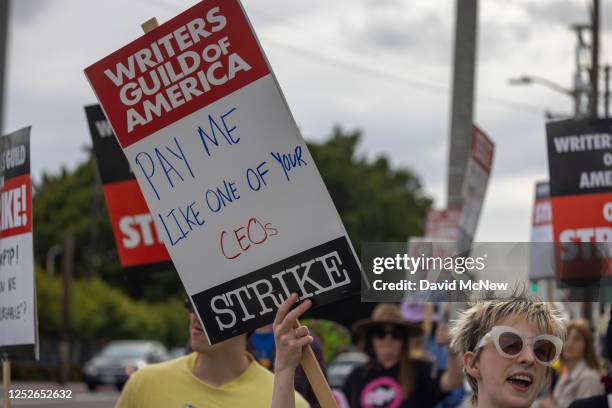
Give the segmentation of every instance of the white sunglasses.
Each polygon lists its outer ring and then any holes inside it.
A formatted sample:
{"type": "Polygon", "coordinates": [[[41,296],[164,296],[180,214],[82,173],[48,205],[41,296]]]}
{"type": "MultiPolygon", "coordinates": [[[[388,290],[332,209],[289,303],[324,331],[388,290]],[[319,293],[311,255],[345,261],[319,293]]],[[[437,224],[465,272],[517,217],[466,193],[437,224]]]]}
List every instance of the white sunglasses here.
{"type": "Polygon", "coordinates": [[[505,326],[494,326],[476,345],[474,352],[486,346],[487,343],[492,340],[499,354],[507,358],[516,358],[528,344],[531,348],[535,359],[541,364],[545,366],[550,366],[554,361],[558,359],[564,342],[558,337],[548,334],[544,334],[529,338],[524,335],[513,327],[505,326]]]}

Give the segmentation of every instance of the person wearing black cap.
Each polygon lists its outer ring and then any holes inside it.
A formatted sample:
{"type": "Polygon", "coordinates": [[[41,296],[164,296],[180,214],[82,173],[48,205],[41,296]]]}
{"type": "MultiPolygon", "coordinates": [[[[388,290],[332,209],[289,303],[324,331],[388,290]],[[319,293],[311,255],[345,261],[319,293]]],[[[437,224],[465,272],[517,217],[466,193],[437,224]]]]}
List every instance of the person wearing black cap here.
{"type": "Polygon", "coordinates": [[[461,385],[463,378],[460,359],[455,355],[449,356],[448,369],[442,374],[437,373],[432,377],[432,368],[430,362],[410,358],[409,349],[409,337],[422,334],[422,328],[404,321],[398,304],[383,303],[376,306],[370,319],[366,319],[356,322],[353,326],[353,331],[360,340],[360,345],[370,358],[369,362],[353,370],[346,381],[343,390],[350,407],[405,408],[410,407],[431,408],[449,391],[461,385]]]}

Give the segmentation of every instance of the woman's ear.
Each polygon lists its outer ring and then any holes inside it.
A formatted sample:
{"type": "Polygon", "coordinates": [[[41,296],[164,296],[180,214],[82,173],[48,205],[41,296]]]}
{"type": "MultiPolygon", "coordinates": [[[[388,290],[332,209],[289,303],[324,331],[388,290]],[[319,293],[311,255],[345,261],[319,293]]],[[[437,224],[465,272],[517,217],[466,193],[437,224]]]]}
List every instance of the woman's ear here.
{"type": "Polygon", "coordinates": [[[466,373],[472,377],[477,380],[481,380],[481,375],[479,366],[479,362],[474,352],[465,352],[463,357],[463,361],[466,373]]]}

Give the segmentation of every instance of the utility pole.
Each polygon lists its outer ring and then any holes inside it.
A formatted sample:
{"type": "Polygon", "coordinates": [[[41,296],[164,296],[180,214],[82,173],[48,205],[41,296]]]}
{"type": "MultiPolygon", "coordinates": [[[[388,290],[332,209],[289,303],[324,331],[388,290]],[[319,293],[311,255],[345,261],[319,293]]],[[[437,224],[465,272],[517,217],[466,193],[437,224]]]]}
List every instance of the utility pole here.
{"type": "Polygon", "coordinates": [[[62,325],[60,345],[60,383],[66,385],[70,377],[71,359],[70,337],[71,329],[71,289],[73,273],[74,237],[72,229],[68,229],[64,238],[64,245],[62,261],[62,284],[63,288],[62,307],[62,325]]]}
{"type": "Polygon", "coordinates": [[[609,112],[609,107],[610,91],[609,87],[610,83],[610,66],[608,63],[604,68],[604,82],[605,84],[604,97],[605,117],[608,118],[610,117],[609,112]]]}
{"type": "MultiPolygon", "coordinates": [[[[592,33],[591,44],[591,56],[590,79],[589,110],[589,115],[593,118],[598,118],[598,96],[599,88],[598,84],[599,76],[599,31],[600,9],[600,4],[599,0],[593,0],[591,12],[591,29],[592,33]]],[[[585,301],[583,304],[583,315],[587,320],[592,321],[593,315],[593,307],[591,301],[585,301]]]]}
{"type": "MultiPolygon", "coordinates": [[[[94,272],[98,274],[101,260],[97,250],[98,248],[98,237],[99,233],[98,228],[98,222],[100,210],[100,193],[102,190],[102,184],[99,173],[96,168],[94,171],[94,181],[91,186],[92,190],[92,197],[90,217],[89,246],[89,252],[90,266],[85,270],[85,275],[87,278],[91,278],[94,272]]],[[[89,149],[90,158],[95,161],[93,151],[89,149]]]]}
{"type": "Polygon", "coordinates": [[[477,42],[477,18],[478,0],[455,0],[456,16],[452,104],[452,110],[450,136],[449,162],[447,186],[447,208],[462,206],[461,190],[471,147],[473,120],[475,69],[477,42]]]}
{"type": "Polygon", "coordinates": [[[600,0],[593,0],[593,4],[591,12],[591,25],[592,35],[591,54],[590,81],[591,85],[589,103],[589,114],[595,119],[598,115],[598,92],[599,88],[598,84],[599,62],[599,31],[600,9],[600,0]]]}
{"type": "Polygon", "coordinates": [[[592,59],[592,55],[590,54],[591,46],[587,44],[583,35],[583,31],[591,31],[592,27],[587,24],[574,24],[570,27],[576,32],[577,40],[575,51],[575,61],[576,69],[574,75],[574,84],[573,88],[574,96],[574,116],[579,117],[588,116],[590,111],[590,94],[592,89],[590,85],[591,77],[591,68],[586,64],[587,59],[592,59]],[[583,73],[586,73],[588,78],[584,80],[583,73]],[[584,103],[586,98],[586,106],[584,103]]]}
{"type": "Polygon", "coordinates": [[[9,20],[8,16],[9,12],[9,0],[0,0],[0,135],[2,134],[3,130],[4,107],[5,75],[6,58],[8,38],[8,24],[9,20]]]}

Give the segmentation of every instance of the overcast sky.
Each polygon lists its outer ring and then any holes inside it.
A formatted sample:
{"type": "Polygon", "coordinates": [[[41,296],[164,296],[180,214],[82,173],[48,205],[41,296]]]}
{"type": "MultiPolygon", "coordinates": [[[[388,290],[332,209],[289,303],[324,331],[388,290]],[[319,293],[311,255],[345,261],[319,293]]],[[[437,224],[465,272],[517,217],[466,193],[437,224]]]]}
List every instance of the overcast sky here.
{"type": "MultiPolygon", "coordinates": [[[[361,153],[373,157],[381,153],[390,157],[394,165],[408,166],[418,174],[438,209],[445,204],[455,0],[410,1],[406,0],[283,0],[244,0],[244,5],[305,139],[326,139],[335,124],[364,131],[361,153]]],[[[507,79],[525,73],[542,76],[570,88],[574,67],[575,36],[568,25],[588,22],[587,6],[591,0],[480,0],[475,121],[496,143],[496,157],[476,240],[481,241],[528,241],[534,182],[548,178],[543,111],[547,109],[557,113],[572,113],[572,99],[541,86],[508,86],[507,79]]],[[[72,168],[86,157],[82,147],[91,145],[83,107],[97,101],[83,73],[84,68],[143,34],[139,25],[154,15],[163,23],[196,2],[169,0],[108,0],[97,2],[78,0],[12,0],[11,8],[4,132],[32,125],[32,171],[36,178],[44,172],[56,173],[63,166],[72,168]]],[[[601,63],[612,62],[612,9],[602,1],[601,63]]]]}

